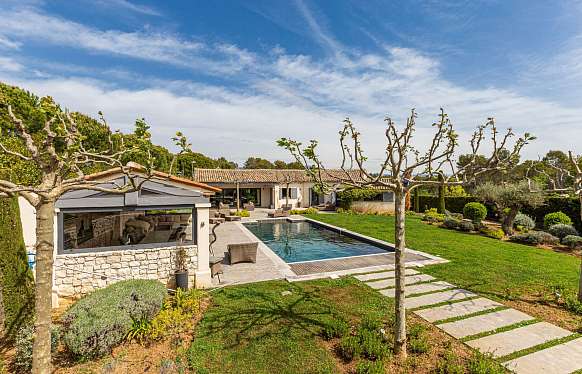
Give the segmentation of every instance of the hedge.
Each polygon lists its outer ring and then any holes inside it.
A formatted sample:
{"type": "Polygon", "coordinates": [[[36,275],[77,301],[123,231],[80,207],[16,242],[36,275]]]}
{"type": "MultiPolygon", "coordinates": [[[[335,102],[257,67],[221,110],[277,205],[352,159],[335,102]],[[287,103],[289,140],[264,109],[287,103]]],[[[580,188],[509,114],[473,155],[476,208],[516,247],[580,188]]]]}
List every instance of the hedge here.
{"type": "Polygon", "coordinates": [[[34,307],[34,286],[32,274],[28,267],[26,249],[24,244],[19,212],[18,202],[16,198],[9,199],[1,197],[0,202],[0,255],[0,280],[2,288],[2,296],[5,318],[4,325],[8,339],[13,340],[20,328],[30,322],[34,307]]]}
{"type": "MultiPolygon", "coordinates": [[[[582,223],[580,220],[580,203],[578,198],[549,197],[544,204],[538,207],[534,208],[528,206],[522,207],[521,212],[535,219],[536,223],[541,226],[546,214],[559,211],[563,212],[571,218],[575,227],[582,233],[582,223]]],[[[479,198],[472,196],[462,196],[460,197],[446,197],[446,209],[453,213],[462,213],[466,203],[479,201],[479,198]]],[[[438,208],[438,196],[422,195],[419,196],[420,212],[433,208],[438,208]]],[[[487,203],[485,205],[488,210],[487,219],[498,219],[498,214],[496,208],[492,205],[487,203]]]]}
{"type": "Polygon", "coordinates": [[[534,208],[527,206],[522,208],[521,212],[535,219],[536,223],[541,226],[544,220],[544,216],[549,213],[561,211],[571,218],[574,225],[579,231],[582,231],[582,223],[580,220],[580,203],[578,198],[549,197],[544,204],[536,208],[534,208]]]}

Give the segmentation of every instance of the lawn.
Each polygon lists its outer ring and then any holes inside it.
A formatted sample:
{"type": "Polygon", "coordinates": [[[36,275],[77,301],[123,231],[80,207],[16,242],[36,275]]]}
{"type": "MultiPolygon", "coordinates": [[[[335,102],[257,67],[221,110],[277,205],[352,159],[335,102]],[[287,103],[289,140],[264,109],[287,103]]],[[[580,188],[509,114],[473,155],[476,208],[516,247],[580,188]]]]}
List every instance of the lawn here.
{"type": "MultiPolygon", "coordinates": [[[[424,272],[462,287],[496,299],[543,302],[550,296],[554,288],[563,288],[569,293],[575,293],[578,286],[580,259],[568,254],[555,252],[551,250],[533,247],[445,229],[429,225],[421,221],[419,217],[409,216],[406,223],[406,247],[443,257],[451,262],[423,268],[424,272]]],[[[394,242],[394,217],[385,216],[338,214],[320,214],[309,217],[389,242],[394,242]]],[[[577,316],[571,315],[578,323],[582,322],[577,316]]]]}
{"type": "MultiPolygon", "coordinates": [[[[213,306],[209,308],[196,329],[192,345],[177,359],[198,373],[330,373],[353,372],[362,358],[346,361],[341,359],[337,352],[339,338],[324,340],[321,336],[324,327],[339,319],[348,321],[351,326],[351,336],[354,334],[361,319],[382,321],[389,334],[393,313],[392,300],[383,296],[350,277],[337,280],[320,280],[296,283],[273,281],[226,288],[213,292],[213,306]]],[[[408,320],[414,330],[423,332],[415,337],[417,353],[413,352],[405,363],[399,364],[390,356],[381,361],[388,372],[408,372],[423,373],[434,372],[439,365],[458,372],[472,372],[469,367],[478,360],[469,349],[433,327],[411,315],[408,320]]],[[[480,365],[485,361],[499,372],[499,366],[481,357],[480,365]]]]}

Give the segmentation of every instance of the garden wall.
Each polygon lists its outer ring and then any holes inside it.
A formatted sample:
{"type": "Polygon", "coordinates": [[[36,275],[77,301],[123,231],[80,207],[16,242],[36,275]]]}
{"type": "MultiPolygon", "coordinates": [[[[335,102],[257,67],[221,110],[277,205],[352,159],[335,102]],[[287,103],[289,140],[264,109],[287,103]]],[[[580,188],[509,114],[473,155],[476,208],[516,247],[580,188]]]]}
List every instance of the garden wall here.
{"type": "MultiPolygon", "coordinates": [[[[176,268],[176,247],[160,248],[136,250],[124,250],[88,253],[70,254],[60,254],[56,256],[54,285],[58,296],[63,297],[79,296],[120,280],[133,279],[158,279],[169,288],[175,288],[174,272],[176,268]]],[[[194,278],[197,262],[197,246],[185,246],[189,255],[189,284],[194,287],[194,278]]]]}

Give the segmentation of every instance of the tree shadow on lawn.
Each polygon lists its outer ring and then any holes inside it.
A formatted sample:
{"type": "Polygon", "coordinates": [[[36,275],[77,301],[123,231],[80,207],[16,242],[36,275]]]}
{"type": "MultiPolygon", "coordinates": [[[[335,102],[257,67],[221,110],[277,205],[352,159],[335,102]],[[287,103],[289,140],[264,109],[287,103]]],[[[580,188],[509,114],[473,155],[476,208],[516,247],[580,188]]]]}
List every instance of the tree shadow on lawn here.
{"type": "Polygon", "coordinates": [[[203,337],[222,340],[225,348],[233,347],[245,342],[276,336],[287,338],[297,334],[317,335],[326,324],[339,314],[336,309],[317,295],[317,289],[309,291],[296,285],[287,284],[284,289],[280,287],[273,287],[274,291],[267,292],[261,287],[256,289],[248,287],[242,288],[222,289],[220,294],[216,296],[217,305],[207,313],[198,332],[198,337],[203,337]],[[292,294],[284,296],[280,295],[283,290],[290,290],[292,294]]]}

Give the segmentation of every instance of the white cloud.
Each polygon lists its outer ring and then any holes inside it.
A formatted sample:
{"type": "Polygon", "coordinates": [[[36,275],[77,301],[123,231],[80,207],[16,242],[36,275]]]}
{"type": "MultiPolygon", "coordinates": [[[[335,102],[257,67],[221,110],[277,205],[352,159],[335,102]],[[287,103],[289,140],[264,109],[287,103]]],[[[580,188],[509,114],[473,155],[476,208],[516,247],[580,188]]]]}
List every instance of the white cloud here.
{"type": "Polygon", "coordinates": [[[153,16],[161,16],[162,14],[157,10],[151,7],[143,5],[136,4],[127,0],[100,0],[96,3],[100,3],[106,6],[111,6],[120,8],[131,11],[137,13],[153,16]]]}
{"type": "MultiPolygon", "coordinates": [[[[236,83],[228,87],[189,81],[162,81],[155,77],[143,77],[132,71],[115,70],[113,74],[102,75],[103,80],[78,78],[83,75],[97,76],[72,67],[56,69],[45,63],[43,68],[23,66],[8,57],[0,61],[0,67],[9,74],[0,75],[0,79],[20,86],[40,95],[50,95],[69,108],[93,115],[102,109],[113,126],[129,129],[135,118],[144,117],[151,122],[155,141],[167,145],[172,134],[180,128],[190,137],[196,150],[214,156],[221,156],[240,161],[253,154],[273,159],[289,157],[274,145],[279,137],[290,137],[300,140],[319,139],[324,159],[331,165],[338,164],[337,131],[344,117],[350,116],[362,132],[366,153],[376,166],[383,157],[384,115],[390,115],[402,123],[413,106],[419,113],[416,141],[423,147],[432,135],[431,126],[442,106],[446,109],[462,136],[461,143],[465,150],[470,133],[489,116],[496,116],[500,128],[513,127],[517,133],[530,132],[541,138],[526,149],[527,157],[536,157],[550,149],[576,149],[577,141],[582,138],[582,108],[565,106],[558,103],[494,87],[468,89],[443,78],[439,60],[413,49],[387,46],[376,53],[363,54],[346,50],[329,58],[316,60],[309,56],[287,54],[280,48],[262,57],[231,44],[221,43],[210,45],[200,41],[186,40],[174,35],[140,32],[102,31],[67,20],[39,13],[32,8],[16,10],[18,17],[3,17],[6,21],[0,31],[0,37],[23,42],[30,39],[97,52],[124,56],[210,71],[236,83]],[[133,89],[123,88],[123,81],[131,81],[133,89]]],[[[322,41],[335,48],[333,39],[315,22],[311,27],[321,33],[322,41]]]]}
{"type": "Polygon", "coordinates": [[[22,70],[23,66],[19,63],[13,59],[8,57],[1,57],[0,55],[0,71],[11,72],[17,72],[22,70]]]}
{"type": "Polygon", "coordinates": [[[45,42],[56,45],[82,49],[96,53],[103,53],[171,64],[191,69],[217,74],[231,74],[250,66],[254,61],[253,54],[233,45],[221,44],[215,46],[189,39],[184,39],[172,34],[140,31],[126,32],[115,30],[100,30],[83,25],[79,23],[42,13],[34,8],[28,8],[0,11],[3,21],[0,31],[1,41],[10,38],[20,41],[32,40],[45,42]],[[219,64],[214,63],[222,58],[223,63],[219,64]]]}

